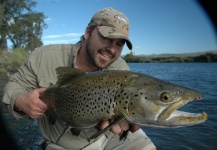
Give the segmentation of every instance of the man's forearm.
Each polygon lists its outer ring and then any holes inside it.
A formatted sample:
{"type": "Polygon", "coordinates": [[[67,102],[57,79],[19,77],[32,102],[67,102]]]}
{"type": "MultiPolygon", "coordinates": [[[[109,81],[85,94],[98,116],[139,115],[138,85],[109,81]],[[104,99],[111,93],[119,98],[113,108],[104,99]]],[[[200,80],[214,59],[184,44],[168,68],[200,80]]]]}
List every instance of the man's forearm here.
{"type": "Polygon", "coordinates": [[[16,109],[16,106],[14,110],[14,107],[15,99],[18,98],[16,97],[27,92],[23,87],[18,84],[14,82],[11,82],[11,81],[7,83],[3,91],[3,97],[2,101],[7,107],[9,111],[10,112],[17,118],[19,118],[23,116],[24,114],[19,111],[19,109],[16,109]]]}

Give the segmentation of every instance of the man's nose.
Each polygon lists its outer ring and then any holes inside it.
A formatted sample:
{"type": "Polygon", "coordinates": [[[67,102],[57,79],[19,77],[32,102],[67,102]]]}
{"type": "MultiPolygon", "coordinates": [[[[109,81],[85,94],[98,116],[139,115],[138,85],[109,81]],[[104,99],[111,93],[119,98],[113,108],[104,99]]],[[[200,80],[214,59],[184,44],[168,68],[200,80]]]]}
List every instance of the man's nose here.
{"type": "Polygon", "coordinates": [[[115,40],[111,39],[110,39],[108,43],[108,47],[107,48],[113,52],[115,51],[115,49],[117,42],[115,40]]]}

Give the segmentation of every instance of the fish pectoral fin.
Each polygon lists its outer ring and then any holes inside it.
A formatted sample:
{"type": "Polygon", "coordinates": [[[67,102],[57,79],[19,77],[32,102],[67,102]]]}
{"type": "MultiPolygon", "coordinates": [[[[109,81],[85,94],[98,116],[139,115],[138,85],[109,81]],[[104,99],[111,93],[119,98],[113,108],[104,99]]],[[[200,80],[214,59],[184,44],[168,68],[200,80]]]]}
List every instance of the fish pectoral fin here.
{"type": "Polygon", "coordinates": [[[130,131],[130,128],[132,128],[132,124],[129,124],[129,129],[125,131],[122,132],[119,139],[121,141],[125,141],[130,131]]]}
{"type": "Polygon", "coordinates": [[[55,112],[54,113],[53,109],[48,109],[45,113],[48,118],[50,124],[54,125],[56,121],[56,117],[57,119],[55,112]]]}
{"type": "Polygon", "coordinates": [[[78,136],[80,134],[81,130],[82,129],[76,128],[72,128],[70,129],[71,133],[75,136],[78,136]]]}
{"type": "Polygon", "coordinates": [[[112,128],[113,126],[117,124],[121,121],[125,119],[123,116],[118,116],[114,118],[114,121],[105,128],[99,131],[90,137],[89,140],[96,139],[97,138],[102,134],[106,132],[112,128]]]}
{"type": "Polygon", "coordinates": [[[121,141],[125,141],[129,133],[129,130],[125,130],[127,131],[123,131],[120,136],[119,140],[121,141]]]}

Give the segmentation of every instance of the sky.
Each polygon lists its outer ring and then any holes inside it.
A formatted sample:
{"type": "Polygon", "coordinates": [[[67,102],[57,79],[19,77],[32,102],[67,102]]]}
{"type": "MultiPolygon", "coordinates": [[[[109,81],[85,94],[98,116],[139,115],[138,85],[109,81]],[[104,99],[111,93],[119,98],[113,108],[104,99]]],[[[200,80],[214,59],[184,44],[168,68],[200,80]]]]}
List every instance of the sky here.
{"type": "MultiPolygon", "coordinates": [[[[34,0],[38,3],[33,9],[34,11],[43,12],[46,17],[47,28],[43,30],[42,40],[44,45],[53,44],[76,43],[84,32],[92,16],[101,9],[107,7],[112,7],[124,13],[128,18],[130,22],[130,32],[129,37],[133,45],[133,53],[136,55],[143,55],[158,54],[171,53],[176,54],[192,52],[202,52],[212,50],[217,50],[217,36],[215,32],[214,27],[203,8],[202,8],[197,1],[193,0],[34,0]]],[[[124,55],[130,53],[130,50],[125,45],[121,54],[124,55]]]]}

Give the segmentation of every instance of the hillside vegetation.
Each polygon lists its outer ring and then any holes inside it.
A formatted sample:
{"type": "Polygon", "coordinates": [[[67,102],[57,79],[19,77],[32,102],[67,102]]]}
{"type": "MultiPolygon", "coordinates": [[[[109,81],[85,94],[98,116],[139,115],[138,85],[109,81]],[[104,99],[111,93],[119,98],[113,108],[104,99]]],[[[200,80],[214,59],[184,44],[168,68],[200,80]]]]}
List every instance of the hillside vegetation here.
{"type": "Polygon", "coordinates": [[[124,60],[127,62],[145,62],[217,62],[217,54],[208,52],[207,53],[196,56],[165,56],[138,56],[134,55],[131,53],[124,56],[124,60]]]}

